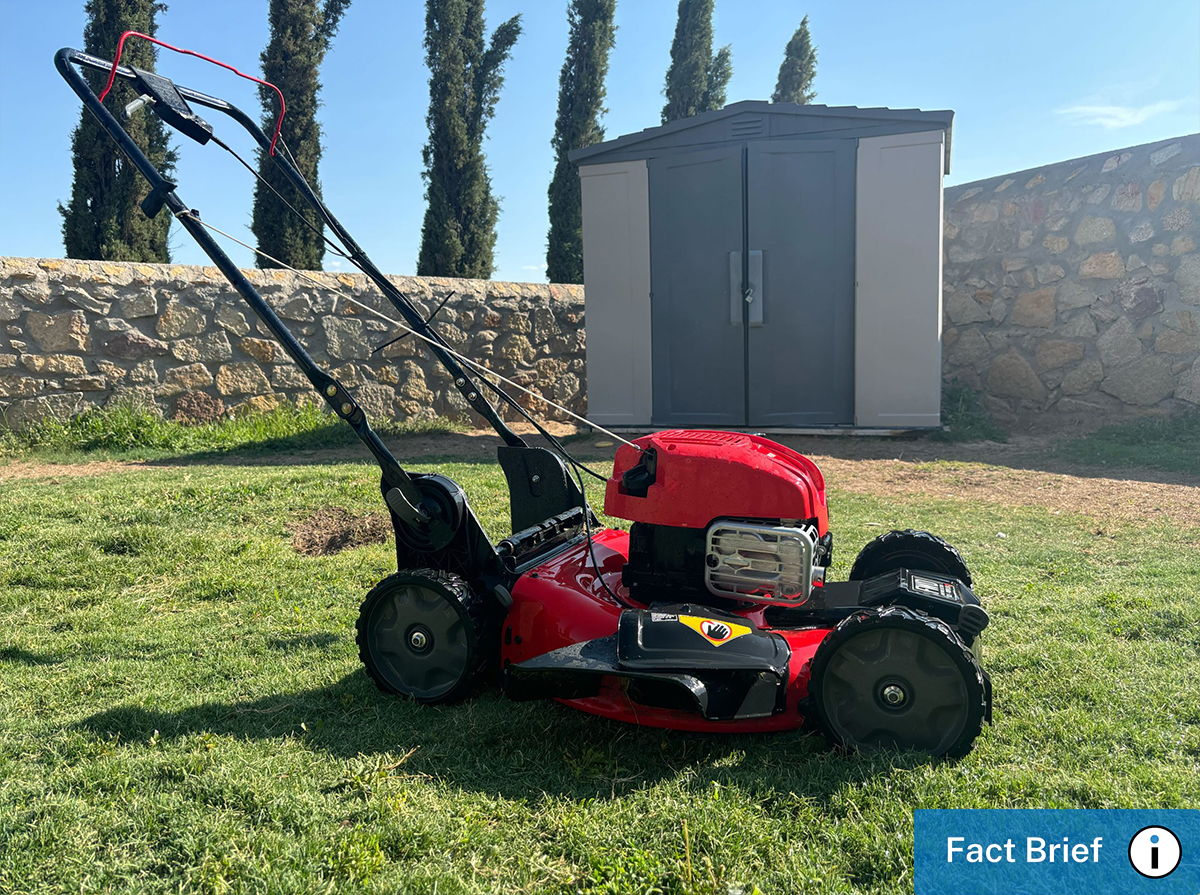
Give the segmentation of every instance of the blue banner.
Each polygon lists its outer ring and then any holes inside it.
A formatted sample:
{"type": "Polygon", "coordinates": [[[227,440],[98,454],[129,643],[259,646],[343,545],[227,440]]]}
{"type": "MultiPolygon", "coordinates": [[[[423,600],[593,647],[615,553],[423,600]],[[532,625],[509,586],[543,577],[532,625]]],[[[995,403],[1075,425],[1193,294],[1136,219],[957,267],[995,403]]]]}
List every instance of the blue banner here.
{"type": "Polygon", "coordinates": [[[914,810],[914,895],[1200,895],[1200,810],[1111,809],[1107,810],[989,809],[932,810],[914,810]]]}

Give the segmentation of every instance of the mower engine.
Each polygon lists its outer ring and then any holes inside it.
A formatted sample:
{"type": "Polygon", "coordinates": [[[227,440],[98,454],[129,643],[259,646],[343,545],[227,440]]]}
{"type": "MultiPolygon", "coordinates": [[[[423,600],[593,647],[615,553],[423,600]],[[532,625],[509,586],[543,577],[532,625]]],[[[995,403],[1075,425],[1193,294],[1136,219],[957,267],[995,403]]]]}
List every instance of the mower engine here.
{"type": "Polygon", "coordinates": [[[731,601],[796,606],[808,599],[814,586],[821,586],[833,555],[823,477],[810,459],[761,437],[733,432],[675,430],[656,433],[641,440],[643,451],[625,445],[618,451],[606,494],[605,507],[607,514],[632,521],[628,560],[621,579],[633,599],[649,604],[666,593],[701,604],[724,605],[731,601]]]}

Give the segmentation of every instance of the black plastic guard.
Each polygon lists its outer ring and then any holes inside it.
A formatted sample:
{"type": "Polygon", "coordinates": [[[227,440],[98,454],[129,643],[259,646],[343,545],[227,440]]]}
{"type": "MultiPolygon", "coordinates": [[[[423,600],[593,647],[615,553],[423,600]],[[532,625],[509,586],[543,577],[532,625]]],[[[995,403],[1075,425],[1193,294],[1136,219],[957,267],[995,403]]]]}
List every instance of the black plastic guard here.
{"type": "Polygon", "coordinates": [[[642,705],[695,712],[711,721],[767,717],[784,709],[790,652],[783,638],[760,630],[736,616],[702,610],[694,616],[690,605],[623,611],[616,635],[574,644],[507,667],[504,674],[505,694],[517,701],[552,698],[573,699],[598,695],[603,676],[625,678],[630,699],[642,705]]]}
{"type": "Polygon", "coordinates": [[[809,599],[802,606],[768,610],[768,623],[778,627],[795,627],[814,624],[835,624],[853,613],[858,608],[898,605],[921,611],[943,620],[957,631],[969,646],[988,625],[989,618],[972,589],[958,578],[932,572],[898,569],[863,580],[828,582],[821,588],[815,588],[809,599]]]}
{"type": "Polygon", "coordinates": [[[575,507],[583,506],[583,498],[561,458],[550,450],[539,447],[499,446],[498,459],[506,477],[510,494],[511,531],[520,532],[575,507]]]}

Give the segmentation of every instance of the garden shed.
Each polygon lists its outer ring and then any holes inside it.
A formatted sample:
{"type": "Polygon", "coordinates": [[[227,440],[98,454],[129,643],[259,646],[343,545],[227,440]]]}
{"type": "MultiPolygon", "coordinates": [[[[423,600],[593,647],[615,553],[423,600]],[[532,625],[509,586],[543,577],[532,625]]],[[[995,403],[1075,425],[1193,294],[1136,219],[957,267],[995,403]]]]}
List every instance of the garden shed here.
{"type": "Polygon", "coordinates": [[[574,151],[582,185],[589,417],[608,426],[780,429],[826,428],[902,429],[940,426],[941,350],[942,183],[949,168],[953,112],[744,102],[574,151]]]}

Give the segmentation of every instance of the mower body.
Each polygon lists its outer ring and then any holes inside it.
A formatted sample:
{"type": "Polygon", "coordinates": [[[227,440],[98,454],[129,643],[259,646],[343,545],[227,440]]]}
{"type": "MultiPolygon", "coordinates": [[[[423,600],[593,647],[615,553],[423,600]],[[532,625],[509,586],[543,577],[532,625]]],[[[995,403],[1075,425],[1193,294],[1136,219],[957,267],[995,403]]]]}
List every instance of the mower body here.
{"type": "Polygon", "coordinates": [[[825,638],[859,607],[906,602],[959,623],[963,606],[978,603],[963,581],[926,572],[916,578],[931,594],[919,594],[908,571],[896,570],[872,580],[835,583],[823,580],[832,552],[823,477],[813,461],[765,438],[741,433],[675,430],[647,436],[619,450],[606,489],[605,512],[633,523],[631,532],[607,528],[524,571],[512,588],[512,604],[502,625],[500,654],[505,691],[515,700],[553,698],[581,710],[629,723],[696,731],[763,732],[791,729],[804,725],[814,657],[825,638]]]}

